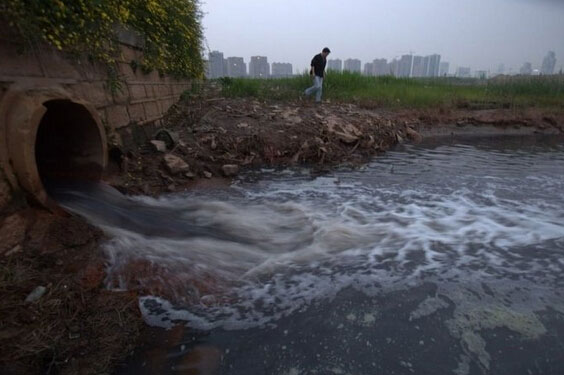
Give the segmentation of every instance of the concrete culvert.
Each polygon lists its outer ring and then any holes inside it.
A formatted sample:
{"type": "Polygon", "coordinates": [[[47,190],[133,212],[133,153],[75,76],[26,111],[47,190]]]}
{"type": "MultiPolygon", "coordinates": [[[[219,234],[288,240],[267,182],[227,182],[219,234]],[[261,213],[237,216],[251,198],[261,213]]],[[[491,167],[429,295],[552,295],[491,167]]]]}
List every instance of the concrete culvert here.
{"type": "Polygon", "coordinates": [[[27,192],[29,197],[46,207],[55,208],[56,204],[49,196],[49,188],[54,183],[81,180],[100,180],[107,163],[107,148],[105,131],[94,108],[87,103],[72,100],[67,93],[59,89],[47,90],[21,90],[9,92],[5,95],[0,105],[0,122],[0,130],[6,137],[0,140],[0,160],[6,171],[11,184],[27,192]]]}
{"type": "Polygon", "coordinates": [[[104,165],[104,153],[105,149],[98,126],[88,110],[82,105],[65,100],[52,100],[43,104],[48,109],[43,116],[38,128],[35,145],[35,154],[37,167],[40,178],[46,189],[52,184],[60,181],[77,180],[99,180],[102,176],[104,165]]]}

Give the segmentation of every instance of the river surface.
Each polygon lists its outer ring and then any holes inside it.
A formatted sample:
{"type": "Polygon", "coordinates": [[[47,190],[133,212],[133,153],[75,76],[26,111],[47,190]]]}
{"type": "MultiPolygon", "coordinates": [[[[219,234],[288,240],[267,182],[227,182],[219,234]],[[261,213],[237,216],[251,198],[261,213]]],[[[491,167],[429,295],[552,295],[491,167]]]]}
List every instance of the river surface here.
{"type": "Polygon", "coordinates": [[[106,186],[61,187],[52,192],[61,204],[104,229],[110,238],[104,246],[108,259],[108,289],[134,289],[145,293],[138,303],[147,323],[154,327],[146,345],[138,350],[119,374],[496,374],[564,374],[564,141],[553,137],[525,137],[446,139],[399,147],[362,167],[315,175],[308,169],[254,171],[243,174],[231,187],[169,195],[156,199],[145,197],[126,198],[106,186]]]}

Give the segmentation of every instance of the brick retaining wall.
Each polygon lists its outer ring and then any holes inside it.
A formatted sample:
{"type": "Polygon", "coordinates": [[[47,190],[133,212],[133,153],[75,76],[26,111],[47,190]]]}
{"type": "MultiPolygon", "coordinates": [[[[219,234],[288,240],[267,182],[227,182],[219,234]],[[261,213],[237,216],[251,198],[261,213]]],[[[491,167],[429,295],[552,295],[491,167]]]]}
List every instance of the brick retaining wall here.
{"type": "Polygon", "coordinates": [[[179,80],[166,76],[161,76],[155,71],[145,74],[139,69],[133,69],[132,61],[138,64],[142,59],[142,51],[134,34],[121,32],[121,55],[115,65],[121,82],[121,90],[112,93],[108,87],[106,66],[91,63],[86,59],[71,58],[48,46],[42,46],[32,49],[23,46],[7,34],[0,35],[0,101],[3,88],[8,89],[16,83],[33,82],[33,86],[42,87],[58,86],[63,88],[78,100],[88,102],[96,108],[105,126],[122,134],[127,134],[124,128],[133,125],[158,124],[161,118],[179,98],[180,94],[191,87],[190,80],[179,80]]]}

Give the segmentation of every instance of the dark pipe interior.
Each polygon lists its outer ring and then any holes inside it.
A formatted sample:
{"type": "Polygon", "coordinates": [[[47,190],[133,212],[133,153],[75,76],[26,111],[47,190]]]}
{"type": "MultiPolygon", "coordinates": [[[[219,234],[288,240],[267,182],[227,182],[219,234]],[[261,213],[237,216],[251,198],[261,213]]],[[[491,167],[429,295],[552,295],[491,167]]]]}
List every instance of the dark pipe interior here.
{"type": "Polygon", "coordinates": [[[47,190],[51,185],[60,181],[92,180],[96,181],[101,178],[103,170],[103,151],[102,140],[96,123],[87,109],[81,105],[67,100],[55,100],[44,103],[47,110],[40,123],[37,134],[35,148],[36,163],[41,180],[47,190]]]}

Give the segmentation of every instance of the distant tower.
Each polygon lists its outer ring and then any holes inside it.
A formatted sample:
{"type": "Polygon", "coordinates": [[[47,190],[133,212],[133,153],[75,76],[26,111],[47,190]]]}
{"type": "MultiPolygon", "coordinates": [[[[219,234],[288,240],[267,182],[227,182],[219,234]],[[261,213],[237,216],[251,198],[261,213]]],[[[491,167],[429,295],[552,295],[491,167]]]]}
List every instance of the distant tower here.
{"type": "Polygon", "coordinates": [[[243,58],[241,57],[228,57],[227,60],[227,76],[232,77],[245,77],[246,75],[246,65],[243,58]]]}
{"type": "Polygon", "coordinates": [[[344,63],[344,70],[347,71],[352,72],[361,73],[361,61],[358,59],[346,59],[344,63]]]}
{"type": "Polygon", "coordinates": [[[414,56],[413,58],[412,77],[422,77],[424,76],[423,65],[423,57],[421,56],[414,56]]]}
{"type": "Polygon", "coordinates": [[[457,71],[456,72],[456,76],[462,78],[469,78],[471,75],[471,68],[469,67],[458,67],[457,71]]]}
{"type": "Polygon", "coordinates": [[[440,61],[441,57],[439,54],[435,54],[428,56],[429,58],[428,73],[427,77],[435,77],[439,76],[440,61]]]}
{"type": "Polygon", "coordinates": [[[339,59],[332,59],[327,61],[327,70],[331,71],[340,72],[342,71],[342,61],[339,59]]]}
{"type": "Polygon", "coordinates": [[[520,69],[520,74],[523,75],[531,75],[532,73],[532,64],[529,62],[525,62],[521,68],[520,69]]]}
{"type": "Polygon", "coordinates": [[[488,72],[484,70],[478,70],[474,72],[474,76],[479,79],[484,80],[488,78],[488,72]]]}
{"type": "Polygon", "coordinates": [[[279,78],[288,77],[292,76],[293,72],[292,64],[288,63],[279,63],[273,62],[271,66],[271,76],[274,78],[279,78]]]}
{"type": "Polygon", "coordinates": [[[379,76],[389,75],[390,73],[388,68],[388,64],[386,59],[377,59],[373,60],[373,67],[374,75],[379,76]]]}
{"type": "Polygon", "coordinates": [[[439,69],[439,76],[444,77],[442,76],[447,76],[449,73],[449,62],[440,62],[439,69]]]}
{"type": "Polygon", "coordinates": [[[368,62],[364,64],[364,67],[363,74],[369,76],[373,76],[374,74],[374,64],[372,63],[368,63],[368,62]]]}
{"type": "Polygon", "coordinates": [[[400,66],[399,62],[400,61],[395,58],[393,60],[388,63],[388,69],[389,73],[387,74],[397,77],[399,76],[399,66],[400,66]]]}
{"type": "Polygon", "coordinates": [[[208,61],[208,78],[218,78],[222,77],[226,75],[226,71],[224,71],[225,65],[226,65],[224,61],[223,53],[218,51],[211,51],[208,56],[209,60],[208,61]]]}
{"type": "Polygon", "coordinates": [[[267,57],[263,56],[252,56],[249,65],[249,76],[255,78],[268,78],[270,75],[270,66],[268,62],[267,57]]]}
{"type": "Polygon", "coordinates": [[[429,76],[429,72],[430,56],[426,56],[423,58],[422,69],[422,73],[421,77],[427,77],[429,76]]]}
{"type": "Polygon", "coordinates": [[[555,51],[549,51],[543,60],[542,66],[541,69],[541,74],[546,75],[550,75],[554,74],[554,70],[556,63],[555,51]]]}
{"type": "Polygon", "coordinates": [[[413,56],[411,55],[403,55],[400,60],[399,62],[398,75],[400,77],[410,77],[411,75],[412,66],[413,60],[413,56]]]}

